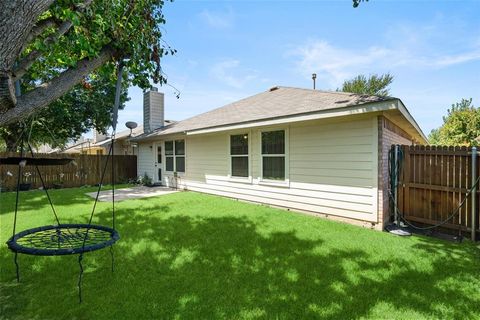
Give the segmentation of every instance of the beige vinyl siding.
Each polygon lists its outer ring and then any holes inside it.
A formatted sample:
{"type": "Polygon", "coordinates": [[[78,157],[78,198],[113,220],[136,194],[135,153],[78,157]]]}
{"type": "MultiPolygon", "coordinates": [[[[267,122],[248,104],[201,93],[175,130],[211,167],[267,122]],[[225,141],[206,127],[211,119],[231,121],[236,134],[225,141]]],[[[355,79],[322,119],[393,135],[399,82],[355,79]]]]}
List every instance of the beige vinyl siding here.
{"type": "Polygon", "coordinates": [[[359,116],[348,119],[326,120],[318,120],[283,126],[242,130],[205,135],[192,135],[187,138],[188,152],[187,170],[184,183],[187,189],[296,209],[372,222],[377,222],[377,128],[376,117],[359,116]],[[261,131],[286,129],[288,141],[286,159],[287,182],[276,186],[268,185],[261,180],[261,131]],[[248,132],[250,144],[249,162],[251,175],[250,179],[230,179],[229,135],[248,132]]]}
{"type": "Polygon", "coordinates": [[[206,182],[205,177],[208,175],[212,175],[227,176],[229,167],[228,149],[228,141],[225,134],[217,134],[215,135],[189,136],[187,139],[187,149],[188,147],[186,174],[186,180],[191,180],[206,182]]]}
{"type": "Polygon", "coordinates": [[[151,143],[139,143],[138,145],[137,168],[137,173],[139,176],[143,176],[146,172],[153,180],[154,166],[154,160],[153,153],[152,155],[153,149],[149,147],[153,144],[151,143]]]}
{"type": "Polygon", "coordinates": [[[312,123],[299,126],[292,126],[290,130],[290,180],[311,183],[321,182],[328,185],[363,187],[372,188],[376,185],[372,173],[375,158],[372,147],[375,132],[372,118],[361,118],[354,121],[345,121],[325,123],[312,123]]]}

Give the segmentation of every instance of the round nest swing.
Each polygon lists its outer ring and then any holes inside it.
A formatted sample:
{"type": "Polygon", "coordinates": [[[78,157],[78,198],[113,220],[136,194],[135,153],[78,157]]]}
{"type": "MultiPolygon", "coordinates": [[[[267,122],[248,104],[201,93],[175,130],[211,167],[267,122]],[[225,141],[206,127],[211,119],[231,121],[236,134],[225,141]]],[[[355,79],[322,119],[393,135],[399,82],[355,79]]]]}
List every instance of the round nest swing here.
{"type": "Polygon", "coordinates": [[[118,232],[112,228],[100,225],[78,224],[62,224],[58,225],[43,226],[25,230],[16,234],[7,241],[9,249],[18,253],[47,256],[77,254],[98,250],[112,245],[120,238],[118,232]]]}
{"type": "MultiPolygon", "coordinates": [[[[34,121],[32,121],[27,143],[31,156],[27,156],[24,152],[24,142],[27,131],[25,124],[20,138],[20,157],[12,157],[0,158],[0,165],[18,165],[17,178],[17,185],[12,236],[6,243],[8,247],[14,254],[14,261],[16,268],[16,279],[20,282],[19,267],[17,259],[18,254],[24,254],[38,256],[50,256],[78,254],[78,263],[80,269],[78,283],[79,302],[82,303],[83,253],[94,251],[110,247],[112,273],[114,269],[114,256],[113,245],[120,237],[115,228],[115,185],[114,162],[114,148],[122,77],[123,64],[120,60],[118,67],[117,81],[115,93],[115,101],[113,109],[112,130],[112,138],[108,154],[103,168],[94,203],[88,223],[61,224],[57,213],[40,170],[38,166],[50,166],[65,165],[72,162],[72,158],[46,158],[36,157],[29,140],[32,132],[34,121]],[[20,180],[23,169],[27,165],[34,166],[40,180],[56,221],[57,225],[47,225],[16,232],[17,214],[19,210],[20,180]],[[112,227],[92,224],[93,218],[106,173],[109,160],[111,161],[112,198],[112,227]]],[[[53,134],[51,139],[55,140],[53,134]]]]}

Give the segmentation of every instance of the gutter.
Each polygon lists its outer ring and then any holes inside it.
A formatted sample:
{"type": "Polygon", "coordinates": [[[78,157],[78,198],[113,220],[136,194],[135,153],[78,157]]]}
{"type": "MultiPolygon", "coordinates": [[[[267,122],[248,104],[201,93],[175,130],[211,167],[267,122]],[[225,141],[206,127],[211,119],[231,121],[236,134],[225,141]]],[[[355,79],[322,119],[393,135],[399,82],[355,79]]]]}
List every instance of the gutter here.
{"type": "Polygon", "coordinates": [[[144,135],[146,136],[142,137],[143,136],[137,136],[129,139],[129,141],[134,142],[145,142],[157,140],[158,138],[162,138],[170,136],[172,136],[187,135],[187,131],[180,131],[172,133],[160,134],[154,134],[155,131],[144,135]]]}

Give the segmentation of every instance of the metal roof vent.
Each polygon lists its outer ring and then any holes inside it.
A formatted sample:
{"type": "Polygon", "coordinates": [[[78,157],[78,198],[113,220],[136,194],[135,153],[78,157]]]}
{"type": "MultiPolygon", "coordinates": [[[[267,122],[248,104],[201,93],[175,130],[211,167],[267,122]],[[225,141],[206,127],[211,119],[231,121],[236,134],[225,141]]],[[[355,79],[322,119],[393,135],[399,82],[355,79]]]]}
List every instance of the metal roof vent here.
{"type": "Polygon", "coordinates": [[[276,90],[279,89],[279,86],[275,86],[273,87],[272,87],[268,90],[271,92],[276,90]]]}

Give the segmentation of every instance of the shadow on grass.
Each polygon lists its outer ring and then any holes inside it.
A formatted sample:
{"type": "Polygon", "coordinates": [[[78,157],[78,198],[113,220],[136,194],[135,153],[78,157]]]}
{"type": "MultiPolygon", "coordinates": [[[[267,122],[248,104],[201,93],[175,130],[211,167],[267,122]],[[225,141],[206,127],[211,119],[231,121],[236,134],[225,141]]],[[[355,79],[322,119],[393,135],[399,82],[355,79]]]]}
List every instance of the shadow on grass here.
{"type": "MultiPolygon", "coordinates": [[[[368,317],[373,307],[383,303],[400,310],[404,309],[421,316],[439,318],[474,318],[479,315],[474,307],[479,301],[447,285],[452,274],[468,277],[474,275],[475,269],[453,253],[434,260],[428,271],[418,272],[405,260],[395,255],[376,261],[364,250],[343,248],[322,251],[323,241],[299,239],[294,232],[276,232],[266,235],[259,232],[254,224],[245,217],[228,217],[206,218],[183,215],[169,215],[170,205],[148,206],[140,201],[135,214],[132,210],[122,209],[117,211],[117,223],[122,238],[116,246],[116,272],[110,273],[110,257],[107,250],[86,254],[83,261],[87,267],[84,279],[84,304],[78,305],[77,300],[76,281],[78,274],[77,256],[52,258],[21,256],[22,282],[16,285],[10,252],[2,248],[1,314],[8,318],[144,319],[159,318],[209,319],[214,318],[274,318],[285,319],[312,318],[335,319],[368,317]],[[399,268],[399,272],[389,274],[390,268],[399,268]],[[442,306],[446,306],[456,314],[447,313],[442,306]]],[[[440,249],[441,244],[426,239],[417,245],[429,255],[440,249]]],[[[105,217],[99,223],[109,225],[111,220],[105,217]]],[[[102,212],[101,217],[109,215],[102,212]]]]}

